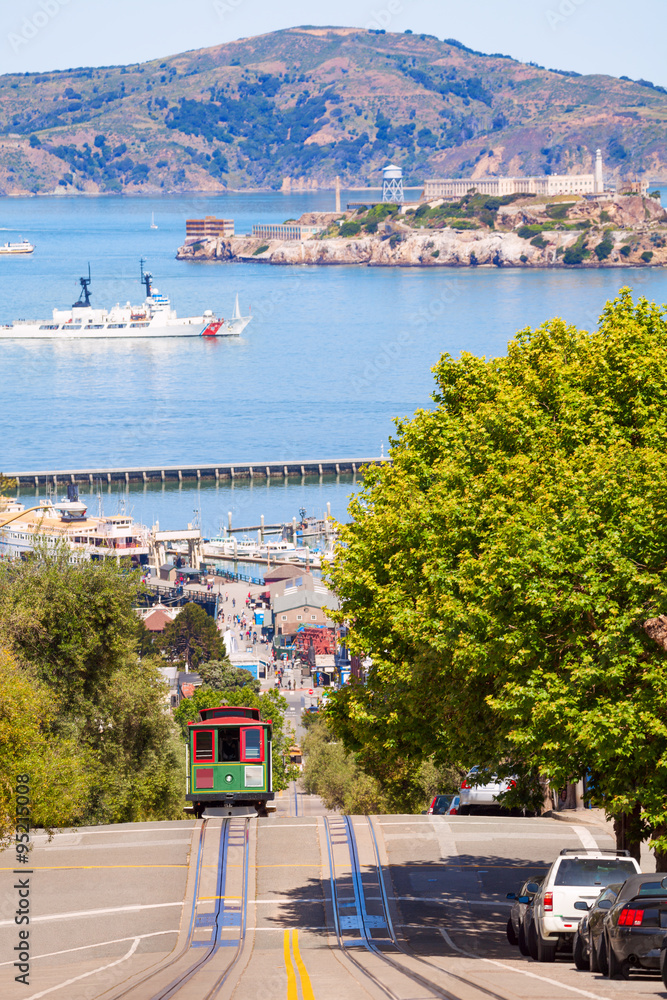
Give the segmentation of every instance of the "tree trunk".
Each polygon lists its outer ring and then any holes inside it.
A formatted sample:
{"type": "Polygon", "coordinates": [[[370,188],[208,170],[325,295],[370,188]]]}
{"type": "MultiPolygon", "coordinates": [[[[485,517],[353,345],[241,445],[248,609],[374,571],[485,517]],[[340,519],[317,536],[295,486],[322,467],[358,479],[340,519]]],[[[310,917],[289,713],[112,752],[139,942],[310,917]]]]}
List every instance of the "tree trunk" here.
{"type": "Polygon", "coordinates": [[[641,820],[641,803],[636,803],[631,812],[624,812],[613,819],[617,850],[628,850],[631,856],[639,863],[641,845],[643,838],[641,820]]]}
{"type": "MultiPolygon", "coordinates": [[[[656,865],[656,871],[661,872],[667,872],[667,848],[661,849],[654,849],[654,854],[656,865]]],[[[653,829],[653,837],[667,837],[667,826],[660,826],[653,829]]]]}

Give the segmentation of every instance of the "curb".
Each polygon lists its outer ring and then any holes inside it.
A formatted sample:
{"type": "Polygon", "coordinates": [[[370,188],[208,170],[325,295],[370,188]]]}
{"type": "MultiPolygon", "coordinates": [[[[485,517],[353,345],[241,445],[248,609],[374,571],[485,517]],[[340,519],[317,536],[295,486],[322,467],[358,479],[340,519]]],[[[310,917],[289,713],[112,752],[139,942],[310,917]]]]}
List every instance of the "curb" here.
{"type": "Polygon", "coordinates": [[[571,824],[576,823],[588,826],[592,826],[602,829],[613,837],[614,836],[613,823],[601,817],[587,815],[591,810],[577,810],[557,811],[551,810],[542,814],[546,818],[553,819],[571,824]]]}

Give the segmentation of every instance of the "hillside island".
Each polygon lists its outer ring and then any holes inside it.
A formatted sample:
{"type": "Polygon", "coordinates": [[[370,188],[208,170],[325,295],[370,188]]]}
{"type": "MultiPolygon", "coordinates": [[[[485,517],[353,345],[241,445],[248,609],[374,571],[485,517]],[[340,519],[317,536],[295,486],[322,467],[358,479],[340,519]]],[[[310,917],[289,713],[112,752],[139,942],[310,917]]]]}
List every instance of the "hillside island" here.
{"type": "Polygon", "coordinates": [[[591,196],[515,194],[495,196],[471,192],[455,200],[437,199],[414,205],[383,203],[359,207],[338,213],[307,213],[280,226],[256,227],[276,236],[253,235],[188,239],[177,251],[177,259],[222,262],[250,262],[287,265],[327,264],[412,267],[494,266],[499,267],[557,267],[654,266],[667,264],[667,214],[657,197],[633,194],[591,196]]]}

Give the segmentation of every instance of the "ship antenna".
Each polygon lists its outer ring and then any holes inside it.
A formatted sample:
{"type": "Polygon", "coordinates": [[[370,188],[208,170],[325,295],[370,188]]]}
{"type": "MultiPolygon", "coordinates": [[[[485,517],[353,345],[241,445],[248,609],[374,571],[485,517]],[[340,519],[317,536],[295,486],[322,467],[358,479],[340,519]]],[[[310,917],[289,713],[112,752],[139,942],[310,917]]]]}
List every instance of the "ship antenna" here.
{"type": "Polygon", "coordinates": [[[85,307],[91,308],[89,289],[91,282],[90,262],[88,264],[88,277],[80,277],[81,292],[78,300],[73,304],[72,308],[85,307]]]}
{"type": "Polygon", "coordinates": [[[140,260],[140,266],[141,282],[146,286],[146,296],[147,298],[151,297],[152,291],[152,274],[149,272],[144,272],[144,265],[146,261],[143,257],[140,260]]]}

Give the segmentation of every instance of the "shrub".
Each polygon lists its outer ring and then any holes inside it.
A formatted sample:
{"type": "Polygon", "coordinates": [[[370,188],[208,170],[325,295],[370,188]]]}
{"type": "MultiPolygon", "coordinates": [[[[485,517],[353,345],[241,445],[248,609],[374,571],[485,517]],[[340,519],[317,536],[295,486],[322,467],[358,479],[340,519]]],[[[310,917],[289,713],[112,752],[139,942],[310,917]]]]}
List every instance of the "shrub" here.
{"type": "Polygon", "coordinates": [[[546,205],[545,212],[549,218],[555,220],[564,220],[567,216],[568,210],[570,206],[567,204],[558,204],[546,205]]]}
{"type": "Polygon", "coordinates": [[[265,252],[269,249],[269,244],[262,244],[257,248],[253,251],[253,255],[256,256],[265,252]]]}
{"type": "Polygon", "coordinates": [[[641,255],[641,260],[645,263],[650,263],[654,255],[652,251],[646,250],[641,255]]]}
{"type": "Polygon", "coordinates": [[[563,262],[567,265],[577,265],[582,263],[586,256],[588,256],[590,252],[586,251],[585,245],[583,237],[579,237],[576,242],[565,250],[563,257],[563,262]]]}
{"type": "Polygon", "coordinates": [[[526,263],[528,260],[528,258],[526,254],[522,253],[519,258],[522,263],[526,263]]]}
{"type": "Polygon", "coordinates": [[[352,237],[358,235],[361,230],[361,226],[360,223],[352,221],[346,221],[340,228],[340,235],[343,237],[352,237]]]}
{"type": "Polygon", "coordinates": [[[438,258],[440,253],[439,250],[434,250],[432,253],[432,258],[438,258]]]}
{"type": "Polygon", "coordinates": [[[607,223],[611,221],[611,218],[609,214],[606,210],[602,210],[600,213],[600,221],[603,223],[607,223]]]}
{"type": "Polygon", "coordinates": [[[620,250],[620,254],[625,257],[629,257],[631,253],[631,246],[629,245],[623,245],[620,250]]]}
{"type": "Polygon", "coordinates": [[[365,229],[369,234],[373,234],[377,232],[378,226],[378,222],[375,220],[370,220],[365,223],[365,229]]]}
{"type": "Polygon", "coordinates": [[[599,261],[607,259],[610,256],[614,246],[613,242],[609,234],[605,234],[604,238],[598,245],[594,247],[594,251],[599,261]]]}
{"type": "Polygon", "coordinates": [[[541,234],[537,234],[534,238],[530,240],[530,244],[535,247],[539,249],[544,249],[549,245],[548,243],[541,234]]]}

